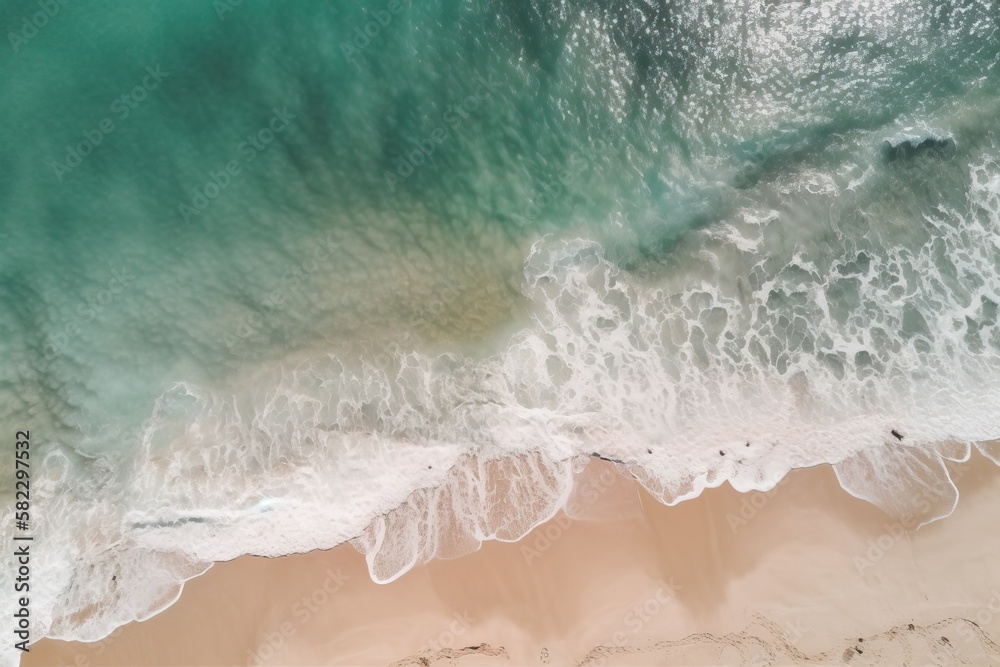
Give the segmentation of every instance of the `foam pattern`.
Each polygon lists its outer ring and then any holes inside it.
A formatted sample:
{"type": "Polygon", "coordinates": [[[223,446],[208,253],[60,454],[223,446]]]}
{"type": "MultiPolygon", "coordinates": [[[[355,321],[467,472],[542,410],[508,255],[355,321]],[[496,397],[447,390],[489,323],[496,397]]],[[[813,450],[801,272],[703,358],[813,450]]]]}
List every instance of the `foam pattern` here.
{"type": "Polygon", "coordinates": [[[1000,392],[1000,334],[996,325],[1000,292],[1000,166],[986,158],[970,168],[966,206],[933,208],[920,228],[882,227],[861,235],[832,223],[812,252],[801,246],[786,258],[754,249],[775,246],[782,214],[746,216],[694,233],[683,249],[695,262],[658,278],[623,272],[592,240],[547,238],[536,243],[525,263],[523,291],[533,308],[532,321],[492,355],[430,354],[400,347],[377,363],[330,353],[248,372],[222,388],[180,383],[161,396],[141,432],[139,454],[126,468],[102,456],[72,458],[55,450],[41,465],[40,536],[55,562],[40,600],[38,621],[46,635],[95,640],[125,622],[146,617],[174,601],[182,581],[203,571],[209,563],[248,554],[275,556],[350,542],[365,554],[374,580],[387,583],[430,558],[458,556],[490,539],[515,540],[568,504],[581,463],[595,455],[612,460],[665,503],[677,503],[727,481],[741,491],[770,489],[791,469],[830,462],[846,490],[896,515],[913,514],[921,524],[949,514],[958,497],[942,461],[967,459],[972,445],[996,462],[1000,392]],[[68,494],[57,483],[70,477],[90,481],[68,494]],[[741,234],[746,244],[723,240],[741,234]]]}
{"type": "MultiPolygon", "coordinates": [[[[666,503],[677,503],[727,481],[739,490],[769,489],[792,468],[830,463],[847,491],[921,523],[947,515],[958,499],[944,463],[979,452],[1000,463],[999,169],[992,132],[997,131],[1000,4],[992,0],[565,2],[497,0],[460,3],[431,0],[407,5],[368,47],[346,58],[343,49],[373,17],[366,3],[253,5],[221,21],[203,2],[173,2],[155,22],[118,2],[94,3],[87,16],[115,40],[79,40],[69,15],[0,69],[0,77],[32,114],[10,114],[0,134],[5,162],[0,211],[0,414],[43,434],[32,454],[37,578],[32,587],[33,635],[91,640],[170,605],[183,582],[215,562],[249,554],[274,556],[349,543],[365,553],[374,580],[387,583],[427,559],[464,554],[490,539],[511,540],[562,509],[581,519],[628,515],[610,491],[588,506],[585,464],[596,455],[609,459],[666,503]],[[142,74],[119,47],[134,43],[172,75],[77,170],[54,176],[52,167],[142,74]],[[192,219],[178,209],[234,158],[246,169],[192,219]],[[269,122],[276,105],[296,117],[251,164],[236,146],[269,122]]],[[[13,524],[3,508],[0,538],[9,540],[13,524]]]]}
{"type": "Polygon", "coordinates": [[[477,550],[484,540],[516,541],[537,525],[551,517],[564,505],[572,487],[571,467],[565,463],[557,465],[538,452],[514,458],[486,461],[476,458],[462,461],[452,469],[445,483],[438,487],[417,492],[400,507],[374,520],[352,544],[366,556],[373,579],[385,584],[400,576],[416,564],[426,562],[436,557],[456,557],[477,550]]]}

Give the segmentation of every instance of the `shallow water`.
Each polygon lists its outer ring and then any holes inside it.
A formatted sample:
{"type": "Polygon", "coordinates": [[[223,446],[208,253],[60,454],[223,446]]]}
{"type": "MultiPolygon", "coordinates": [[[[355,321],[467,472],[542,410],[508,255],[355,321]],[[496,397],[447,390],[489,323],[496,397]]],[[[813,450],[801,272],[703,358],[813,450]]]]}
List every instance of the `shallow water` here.
{"type": "Polygon", "coordinates": [[[727,480],[741,490],[770,488],[791,468],[832,462],[847,491],[924,522],[947,515],[958,499],[940,459],[964,459],[974,444],[997,462],[1000,433],[1000,174],[997,5],[973,1],[861,3],[835,0],[817,3],[376,2],[354,7],[184,3],[150,8],[109,1],[64,5],[33,33],[26,27],[39,5],[15,1],[0,8],[0,22],[11,30],[0,68],[6,122],[0,131],[0,413],[11,429],[31,429],[37,585],[34,636],[95,639],[172,601],[178,583],[215,561],[248,553],[277,555],[355,541],[378,581],[389,581],[430,557],[467,552],[486,539],[516,539],[564,505],[582,461],[594,454],[617,460],[665,502],[679,502],[727,480]]]}

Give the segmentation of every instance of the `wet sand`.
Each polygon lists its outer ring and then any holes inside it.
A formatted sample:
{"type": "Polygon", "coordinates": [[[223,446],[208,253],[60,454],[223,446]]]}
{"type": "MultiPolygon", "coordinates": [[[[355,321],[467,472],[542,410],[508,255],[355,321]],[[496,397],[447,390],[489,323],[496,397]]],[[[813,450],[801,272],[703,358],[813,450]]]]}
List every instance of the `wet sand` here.
{"type": "Polygon", "coordinates": [[[970,463],[951,465],[962,495],[955,515],[915,531],[841,490],[829,466],[794,472],[771,493],[739,494],[726,485],[675,507],[664,507],[602,461],[587,467],[601,520],[572,520],[561,514],[516,543],[489,542],[473,555],[421,565],[389,585],[376,585],[369,579],[364,558],[349,546],[275,559],[247,557],[214,566],[207,574],[188,582],[177,604],[148,621],[126,625],[101,642],[90,644],[43,640],[33,646],[21,665],[136,665],[584,665],[1000,664],[1000,532],[996,529],[1000,498],[1000,470],[975,453],[970,463]]]}

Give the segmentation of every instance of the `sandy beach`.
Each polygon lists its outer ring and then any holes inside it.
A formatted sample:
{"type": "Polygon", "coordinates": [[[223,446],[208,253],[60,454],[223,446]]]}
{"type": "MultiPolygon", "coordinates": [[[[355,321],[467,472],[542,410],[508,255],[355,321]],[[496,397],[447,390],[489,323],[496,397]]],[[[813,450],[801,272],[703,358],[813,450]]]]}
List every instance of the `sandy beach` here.
{"type": "Polygon", "coordinates": [[[9,0],[2,3],[0,174],[0,411],[8,445],[0,464],[4,637],[0,667],[555,666],[1000,665],[1000,0],[355,0],[322,2],[9,0]]]}
{"type": "Polygon", "coordinates": [[[247,557],[219,565],[187,584],[177,604],[146,622],[129,624],[97,644],[42,640],[21,660],[24,667],[51,665],[418,665],[763,665],[842,664],[861,665],[1000,664],[1000,542],[995,513],[1000,503],[1000,471],[976,454],[970,462],[951,466],[962,495],[955,515],[915,531],[843,491],[829,467],[795,471],[770,493],[739,494],[726,485],[675,507],[664,507],[602,462],[593,461],[585,472],[605,515],[600,521],[556,517],[517,543],[487,543],[480,551],[459,559],[431,561],[384,587],[369,580],[364,558],[349,546],[275,559],[247,557]]]}

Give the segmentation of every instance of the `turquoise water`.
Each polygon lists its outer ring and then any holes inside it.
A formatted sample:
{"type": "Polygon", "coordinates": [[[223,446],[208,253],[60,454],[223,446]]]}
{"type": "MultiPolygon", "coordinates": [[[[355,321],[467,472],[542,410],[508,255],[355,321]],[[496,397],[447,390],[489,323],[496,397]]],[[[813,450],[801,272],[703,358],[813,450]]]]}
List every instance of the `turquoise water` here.
{"type": "Polygon", "coordinates": [[[940,519],[958,499],[940,459],[965,459],[973,444],[997,461],[1000,406],[1000,171],[999,6],[973,1],[826,2],[387,2],[353,5],[178,2],[149,7],[120,2],[6,3],[0,12],[8,43],[0,52],[0,358],[0,411],[8,428],[32,430],[39,583],[34,634],[96,639],[119,624],[157,612],[177,595],[177,584],[213,562],[246,553],[275,555],[352,542],[367,555],[374,579],[389,581],[424,559],[470,551],[486,539],[516,539],[564,505],[577,470],[592,452],[615,459],[666,502],[678,502],[728,480],[739,489],[769,488],[791,468],[833,462],[845,489],[893,511],[940,519]],[[497,511],[500,494],[518,500],[514,511],[497,511]]]}

